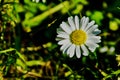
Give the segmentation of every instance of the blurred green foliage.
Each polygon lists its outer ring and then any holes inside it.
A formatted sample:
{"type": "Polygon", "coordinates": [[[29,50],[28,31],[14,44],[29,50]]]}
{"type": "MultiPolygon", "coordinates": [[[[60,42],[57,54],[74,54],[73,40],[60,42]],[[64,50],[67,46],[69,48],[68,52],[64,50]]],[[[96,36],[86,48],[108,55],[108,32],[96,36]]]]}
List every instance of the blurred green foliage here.
{"type": "Polygon", "coordinates": [[[47,80],[90,80],[88,79],[95,80],[119,80],[120,76],[120,68],[120,32],[119,34],[120,26],[120,1],[118,0],[110,0],[112,1],[106,0],[104,1],[102,0],[66,0],[14,0],[0,0],[0,80],[40,80],[38,79],[47,80]],[[89,56],[85,57],[83,56],[79,59],[75,58],[77,57],[69,58],[66,54],[62,54],[62,53],[59,49],[60,46],[58,46],[56,40],[55,42],[56,33],[56,29],[62,21],[66,21],[69,16],[75,16],[73,15],[77,15],[81,18],[83,16],[88,16],[91,20],[95,20],[99,27],[102,32],[100,35],[102,37],[102,41],[99,45],[101,46],[93,53],[90,53],[89,56]]]}

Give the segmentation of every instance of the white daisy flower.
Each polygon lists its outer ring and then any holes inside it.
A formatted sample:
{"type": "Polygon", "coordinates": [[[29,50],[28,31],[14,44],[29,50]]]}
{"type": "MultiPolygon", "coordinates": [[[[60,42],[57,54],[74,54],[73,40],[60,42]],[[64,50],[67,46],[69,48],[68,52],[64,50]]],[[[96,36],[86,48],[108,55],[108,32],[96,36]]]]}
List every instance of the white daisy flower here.
{"type": "Polygon", "coordinates": [[[83,16],[79,22],[79,17],[77,16],[73,17],[75,18],[71,17],[68,17],[68,22],[66,23],[67,22],[63,22],[60,24],[60,28],[57,29],[57,36],[56,40],[57,40],[59,45],[61,45],[61,46],[60,50],[64,52],[62,53],[67,53],[67,55],[71,56],[69,57],[74,57],[72,56],[76,55],[78,59],[79,58],[81,57],[81,54],[85,56],[88,56],[89,52],[89,51],[94,52],[97,47],[98,47],[100,46],[96,43],[100,43],[101,42],[100,38],[101,40],[101,37],[96,35],[99,34],[101,32],[98,28],[98,25],[95,24],[95,21],[90,21],[89,23],[89,18],[84,16],[84,18],[83,16]]]}

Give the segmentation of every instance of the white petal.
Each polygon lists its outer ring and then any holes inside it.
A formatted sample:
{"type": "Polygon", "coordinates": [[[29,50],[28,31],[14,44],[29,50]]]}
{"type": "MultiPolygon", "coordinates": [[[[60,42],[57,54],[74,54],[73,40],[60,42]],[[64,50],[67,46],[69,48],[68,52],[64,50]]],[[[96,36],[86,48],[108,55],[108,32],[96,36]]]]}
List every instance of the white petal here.
{"type": "Polygon", "coordinates": [[[76,28],[78,31],[79,27],[79,20],[78,16],[75,16],[75,22],[76,28]]]}
{"type": "Polygon", "coordinates": [[[73,57],[75,53],[75,45],[73,44],[68,48],[67,53],[70,57],[73,57]]]}
{"type": "Polygon", "coordinates": [[[75,29],[75,25],[73,19],[73,17],[69,17],[68,19],[68,23],[69,23],[72,30],[74,31],[75,29]]]}
{"type": "Polygon", "coordinates": [[[80,46],[77,45],[76,48],[76,54],[77,58],[80,58],[81,57],[81,53],[80,46]]]}
{"type": "MultiPolygon", "coordinates": [[[[96,48],[96,46],[92,46],[94,47],[89,47],[89,50],[92,52],[94,52],[96,48]]],[[[96,45],[97,45],[97,44],[96,43],[96,45]]]]}
{"type": "Polygon", "coordinates": [[[67,42],[61,46],[60,50],[64,51],[63,52],[64,54],[66,50],[70,47],[71,43],[69,40],[68,42],[67,42]]]}
{"type": "Polygon", "coordinates": [[[89,21],[89,18],[87,16],[83,21],[81,29],[84,30],[86,29],[84,28],[86,28],[89,21]]]}
{"type": "Polygon", "coordinates": [[[62,38],[60,38],[58,37],[54,40],[59,41],[64,39],[62,38]]]}
{"type": "Polygon", "coordinates": [[[86,47],[87,45],[90,51],[91,49],[91,52],[94,52],[97,47],[99,47],[99,45],[95,43],[91,42],[86,42],[86,47]]]}
{"type": "Polygon", "coordinates": [[[69,25],[67,23],[63,22],[62,21],[62,25],[61,23],[60,26],[66,33],[70,34],[72,32],[69,25]]]}
{"type": "Polygon", "coordinates": [[[83,49],[83,54],[84,56],[88,56],[89,51],[88,50],[85,46],[86,45],[81,45],[82,51],[83,49]]]}
{"type": "Polygon", "coordinates": [[[91,23],[90,21],[85,29],[86,32],[90,27],[94,25],[95,21],[91,21],[91,23]]]}
{"type": "Polygon", "coordinates": [[[96,28],[93,32],[93,34],[97,35],[97,34],[101,33],[101,30],[97,29],[96,28]]]}
{"type": "Polygon", "coordinates": [[[69,39],[64,39],[58,42],[59,46],[60,45],[66,44],[67,41],[68,43],[69,39]]]}
{"type": "Polygon", "coordinates": [[[85,20],[85,16],[84,15],[81,19],[80,24],[79,28],[80,27],[81,30],[84,20],[85,20]]]}
{"type": "Polygon", "coordinates": [[[59,34],[65,34],[70,35],[68,34],[64,31],[59,31],[57,32],[59,36],[59,34]]]}
{"type": "Polygon", "coordinates": [[[92,26],[86,31],[88,34],[95,30],[97,27],[98,29],[98,25],[94,25],[92,26]]]}
{"type": "Polygon", "coordinates": [[[69,38],[69,35],[64,32],[61,32],[61,33],[56,36],[58,37],[65,38],[69,38]]]}
{"type": "Polygon", "coordinates": [[[69,45],[68,43],[64,49],[63,48],[63,52],[64,54],[67,50],[72,44],[70,42],[69,45]]]}
{"type": "Polygon", "coordinates": [[[101,37],[99,36],[89,36],[88,39],[89,43],[90,42],[98,43],[101,42],[101,37]]]}
{"type": "Polygon", "coordinates": [[[61,28],[57,28],[57,34],[62,33],[60,32],[64,32],[61,28]]]}

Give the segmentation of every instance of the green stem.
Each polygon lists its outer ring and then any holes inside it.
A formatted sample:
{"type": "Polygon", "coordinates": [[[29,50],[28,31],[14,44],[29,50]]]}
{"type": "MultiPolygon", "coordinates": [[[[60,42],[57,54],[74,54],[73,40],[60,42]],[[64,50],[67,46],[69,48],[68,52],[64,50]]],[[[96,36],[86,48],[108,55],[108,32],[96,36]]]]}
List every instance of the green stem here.
{"type": "Polygon", "coordinates": [[[105,80],[113,76],[113,75],[117,75],[120,74],[120,69],[116,71],[115,71],[108,75],[103,78],[102,80],[105,80]]]}
{"type": "Polygon", "coordinates": [[[20,54],[16,49],[12,48],[11,48],[4,50],[0,51],[0,54],[6,54],[8,52],[14,51],[15,50],[17,55],[19,56],[19,58],[25,62],[26,62],[23,56],[23,55],[20,54]]]}
{"type": "Polygon", "coordinates": [[[23,24],[23,26],[31,27],[36,26],[39,24],[50,15],[60,10],[65,7],[65,6],[69,4],[69,1],[65,1],[63,2],[58,5],[54,7],[39,15],[29,20],[25,20],[22,24],[23,24]]]}
{"type": "Polygon", "coordinates": [[[40,60],[31,60],[33,61],[28,61],[26,62],[27,66],[29,66],[40,65],[44,66],[46,63],[40,60]]]}
{"type": "Polygon", "coordinates": [[[1,54],[13,51],[14,50],[16,50],[14,48],[10,48],[5,50],[0,51],[0,55],[1,54]]]}

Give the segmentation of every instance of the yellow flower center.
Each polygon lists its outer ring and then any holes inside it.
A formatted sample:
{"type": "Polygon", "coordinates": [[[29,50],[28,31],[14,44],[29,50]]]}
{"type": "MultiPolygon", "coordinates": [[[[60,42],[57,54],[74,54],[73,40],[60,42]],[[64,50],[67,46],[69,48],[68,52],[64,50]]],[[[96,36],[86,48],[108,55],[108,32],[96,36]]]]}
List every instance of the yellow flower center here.
{"type": "Polygon", "coordinates": [[[78,45],[84,44],[87,38],[87,37],[86,33],[82,30],[77,30],[73,31],[70,35],[70,38],[72,43],[78,45]]]}

